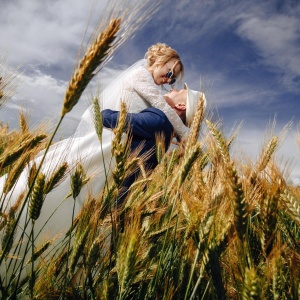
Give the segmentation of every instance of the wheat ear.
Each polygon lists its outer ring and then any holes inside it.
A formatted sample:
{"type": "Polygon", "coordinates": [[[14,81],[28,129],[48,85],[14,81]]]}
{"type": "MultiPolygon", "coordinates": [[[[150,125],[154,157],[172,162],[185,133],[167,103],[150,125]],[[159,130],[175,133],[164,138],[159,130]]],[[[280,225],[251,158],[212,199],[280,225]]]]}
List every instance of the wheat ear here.
{"type": "Polygon", "coordinates": [[[15,164],[9,173],[4,185],[3,189],[3,193],[8,193],[12,188],[18,179],[24,169],[26,165],[29,161],[30,157],[30,151],[29,153],[25,153],[24,155],[20,157],[19,161],[15,164]]]}
{"type": "Polygon", "coordinates": [[[6,155],[2,154],[4,155],[0,158],[0,165],[2,169],[14,163],[21,155],[24,151],[29,151],[27,150],[32,149],[38,145],[41,141],[47,137],[48,136],[44,134],[40,134],[33,137],[21,143],[21,145],[11,151],[6,155]]]}
{"type": "Polygon", "coordinates": [[[28,124],[24,113],[23,111],[20,113],[19,120],[21,132],[24,134],[26,134],[30,131],[29,130],[28,124]]]}
{"type": "Polygon", "coordinates": [[[37,179],[33,188],[32,195],[29,204],[29,215],[32,220],[37,220],[40,215],[41,210],[44,200],[44,194],[45,176],[43,173],[39,173],[37,177],[37,179]]]}
{"type": "Polygon", "coordinates": [[[83,168],[81,164],[78,164],[74,173],[73,175],[72,173],[71,179],[72,195],[74,199],[78,196],[84,183],[85,175],[84,169],[83,168]]]}
{"type": "Polygon", "coordinates": [[[268,255],[273,247],[273,244],[275,240],[276,230],[278,215],[278,203],[280,196],[279,188],[274,191],[274,192],[270,191],[264,195],[263,200],[261,204],[261,216],[262,230],[261,241],[264,249],[267,255],[268,255]]]}
{"type": "Polygon", "coordinates": [[[197,142],[199,134],[201,123],[203,119],[204,115],[204,97],[202,92],[201,95],[199,97],[197,105],[197,109],[191,126],[191,131],[186,145],[186,149],[189,151],[190,148],[197,142]]]}
{"type": "Polygon", "coordinates": [[[215,139],[219,150],[221,154],[225,164],[225,165],[229,166],[230,164],[231,166],[229,153],[228,151],[228,147],[227,143],[224,138],[220,131],[216,128],[218,127],[210,121],[206,119],[206,123],[209,129],[213,135],[215,139]]]}
{"type": "Polygon", "coordinates": [[[273,154],[277,147],[279,142],[279,138],[277,136],[273,136],[265,150],[261,156],[258,165],[257,169],[259,173],[260,172],[264,170],[269,162],[273,154]]]}
{"type": "Polygon", "coordinates": [[[193,164],[200,155],[201,153],[201,147],[199,143],[196,143],[187,153],[184,158],[184,159],[179,175],[179,185],[182,185],[187,176],[193,165],[193,164]]]}
{"type": "Polygon", "coordinates": [[[87,263],[88,271],[90,272],[92,268],[96,265],[97,261],[99,258],[101,254],[101,244],[103,243],[102,241],[102,237],[100,234],[93,242],[90,248],[87,258],[87,263]]]}
{"type": "Polygon", "coordinates": [[[28,178],[28,187],[30,187],[33,183],[34,179],[37,174],[37,166],[35,161],[32,166],[30,168],[28,178]]]}
{"type": "Polygon", "coordinates": [[[62,117],[71,110],[77,103],[81,95],[90,81],[94,76],[94,72],[104,59],[106,57],[111,46],[116,37],[116,33],[119,31],[120,27],[121,19],[115,19],[110,21],[110,22],[103,32],[99,34],[99,35],[93,43],[88,49],[86,53],[82,59],[78,67],[75,71],[69,83],[65,96],[61,115],[62,117]]]}
{"type": "Polygon", "coordinates": [[[28,264],[32,262],[33,261],[34,261],[41,256],[41,254],[45,252],[53,242],[53,240],[49,240],[47,241],[41,246],[36,250],[34,251],[33,255],[29,260],[27,263],[28,264]]]}
{"type": "Polygon", "coordinates": [[[45,189],[44,190],[45,194],[47,194],[53,189],[57,186],[64,177],[65,174],[68,167],[68,166],[67,162],[64,162],[52,175],[47,181],[45,185],[45,189]]]}
{"type": "Polygon", "coordinates": [[[2,248],[4,252],[0,254],[4,257],[6,257],[11,248],[13,244],[14,236],[14,229],[16,220],[15,215],[14,213],[10,213],[8,216],[6,223],[3,239],[2,237],[2,248]]]}
{"type": "Polygon", "coordinates": [[[163,151],[162,144],[160,141],[156,143],[156,156],[158,163],[160,163],[162,159],[163,155],[163,151]]]}
{"type": "Polygon", "coordinates": [[[234,169],[231,180],[232,182],[232,188],[234,195],[234,223],[237,234],[239,238],[243,241],[246,232],[247,226],[248,211],[248,207],[246,202],[246,198],[245,198],[243,189],[242,184],[238,176],[236,171],[234,169]]]}
{"type": "Polygon", "coordinates": [[[116,258],[116,268],[118,276],[121,300],[124,297],[125,300],[125,295],[129,292],[131,283],[134,277],[136,265],[138,255],[139,243],[138,222],[139,221],[135,219],[128,229],[130,230],[127,232],[126,239],[120,245],[116,258]]]}
{"type": "Polygon", "coordinates": [[[249,300],[259,299],[261,294],[260,291],[259,283],[259,279],[254,268],[250,269],[246,268],[245,272],[245,276],[243,286],[242,299],[249,300]]]}
{"type": "Polygon", "coordinates": [[[101,110],[98,99],[99,98],[95,97],[93,99],[93,117],[94,125],[99,141],[102,142],[103,122],[103,118],[102,117],[101,110]]]}
{"type": "Polygon", "coordinates": [[[71,275],[73,274],[77,263],[82,253],[85,246],[85,243],[87,239],[89,231],[89,227],[87,225],[87,227],[77,241],[75,241],[75,244],[71,254],[71,258],[70,267],[68,272],[69,276],[73,276],[71,275]]]}
{"type": "Polygon", "coordinates": [[[295,221],[297,221],[300,226],[300,204],[299,200],[290,193],[288,189],[284,189],[283,193],[281,198],[282,198],[288,210],[293,217],[295,221]]]}
{"type": "Polygon", "coordinates": [[[125,128],[126,122],[127,110],[126,105],[123,101],[121,104],[121,110],[119,116],[118,125],[116,129],[114,131],[115,136],[112,142],[112,153],[115,158],[116,162],[116,164],[115,168],[112,173],[113,173],[113,177],[116,184],[119,188],[122,183],[125,177],[126,162],[128,155],[128,143],[123,144],[122,139],[123,132],[125,128]]]}

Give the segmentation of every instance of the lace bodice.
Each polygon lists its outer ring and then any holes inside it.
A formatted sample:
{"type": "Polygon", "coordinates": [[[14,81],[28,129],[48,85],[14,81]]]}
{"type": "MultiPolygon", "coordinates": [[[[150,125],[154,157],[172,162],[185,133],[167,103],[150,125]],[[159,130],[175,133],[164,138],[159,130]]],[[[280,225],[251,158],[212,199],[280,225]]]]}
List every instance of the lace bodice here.
{"type": "Polygon", "coordinates": [[[123,91],[122,100],[125,101],[128,107],[128,111],[132,113],[137,113],[148,107],[154,107],[163,111],[173,126],[174,130],[179,136],[181,138],[187,137],[189,132],[189,128],[185,126],[180,118],[177,114],[167,103],[164,98],[161,90],[155,83],[150,73],[145,66],[139,66],[139,67],[131,71],[128,75],[124,80],[123,85],[123,91]]]}
{"type": "MultiPolygon", "coordinates": [[[[185,126],[180,118],[174,110],[168,105],[163,96],[161,88],[156,85],[150,73],[146,68],[147,63],[145,59],[139,61],[121,74],[104,90],[99,99],[101,109],[105,109],[120,110],[120,105],[121,101],[126,101],[128,112],[133,113],[138,113],[149,107],[154,107],[163,111],[172,125],[176,134],[178,135],[180,139],[187,138],[189,132],[189,128],[185,126]]],[[[82,115],[79,126],[77,128],[75,135],[78,136],[84,136],[94,131],[94,125],[93,121],[92,106],[82,115]]]]}

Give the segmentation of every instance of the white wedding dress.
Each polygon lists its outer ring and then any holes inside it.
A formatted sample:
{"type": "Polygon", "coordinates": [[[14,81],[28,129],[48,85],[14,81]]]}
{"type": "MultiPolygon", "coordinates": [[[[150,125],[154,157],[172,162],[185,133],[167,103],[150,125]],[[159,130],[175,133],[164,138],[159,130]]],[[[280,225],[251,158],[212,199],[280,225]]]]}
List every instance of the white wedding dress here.
{"type": "MultiPolygon", "coordinates": [[[[88,177],[91,177],[88,183],[82,190],[80,194],[75,201],[75,215],[78,213],[88,192],[94,195],[98,195],[106,184],[106,178],[110,178],[114,163],[111,153],[111,143],[113,136],[111,129],[103,128],[102,143],[101,145],[94,128],[93,115],[90,107],[88,108],[83,115],[76,131],[74,135],[51,146],[47,154],[41,170],[48,178],[59,166],[63,162],[67,162],[69,167],[75,169],[76,162],[80,162],[88,177]]],[[[125,101],[129,112],[137,113],[146,108],[152,106],[162,110],[166,114],[179,136],[185,135],[187,130],[178,116],[168,105],[165,101],[162,94],[162,89],[155,84],[151,75],[146,68],[146,60],[142,59],[132,66],[115,79],[112,82],[102,93],[99,99],[101,110],[106,109],[119,110],[121,101],[125,101]]],[[[56,188],[47,195],[44,201],[40,215],[35,224],[35,232],[39,243],[44,242],[60,233],[64,233],[71,226],[74,201],[72,197],[63,200],[71,190],[70,174],[56,188]],[[43,228],[46,221],[47,225],[43,228]],[[41,233],[37,236],[42,228],[41,233]]],[[[28,177],[30,165],[23,172],[13,190],[6,195],[4,199],[2,192],[6,177],[4,176],[0,178],[0,191],[2,211],[7,213],[9,209],[17,200],[22,191],[28,189],[28,177]]],[[[26,221],[27,203],[21,217],[15,237],[15,242],[17,242],[26,221]]],[[[34,160],[38,165],[43,155],[42,151],[34,160]]],[[[25,232],[29,233],[31,229],[31,225],[29,225],[25,232]]]]}

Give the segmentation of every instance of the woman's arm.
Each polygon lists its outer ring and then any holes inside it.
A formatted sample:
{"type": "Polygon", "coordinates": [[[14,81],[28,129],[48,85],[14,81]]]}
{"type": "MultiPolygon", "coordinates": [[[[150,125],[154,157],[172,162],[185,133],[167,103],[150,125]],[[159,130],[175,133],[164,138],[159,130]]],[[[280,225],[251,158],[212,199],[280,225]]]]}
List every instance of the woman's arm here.
{"type": "Polygon", "coordinates": [[[171,123],[176,133],[181,140],[187,138],[189,132],[189,128],[185,126],[181,119],[173,109],[168,105],[163,96],[159,88],[155,83],[149,71],[145,68],[141,67],[134,73],[131,79],[131,85],[134,90],[145,100],[152,106],[164,112],[168,119],[171,123]]]}

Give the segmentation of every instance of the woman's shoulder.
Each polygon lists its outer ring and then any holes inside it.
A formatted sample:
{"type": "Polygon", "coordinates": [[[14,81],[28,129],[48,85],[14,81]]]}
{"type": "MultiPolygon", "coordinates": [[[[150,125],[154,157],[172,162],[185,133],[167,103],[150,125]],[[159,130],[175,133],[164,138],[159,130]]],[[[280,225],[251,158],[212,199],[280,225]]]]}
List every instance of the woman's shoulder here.
{"type": "Polygon", "coordinates": [[[146,65],[140,65],[135,68],[130,71],[132,72],[129,72],[125,79],[125,83],[130,86],[132,85],[136,86],[135,85],[138,81],[140,84],[145,83],[149,84],[150,83],[153,81],[152,77],[149,71],[148,70],[146,65]]]}
{"type": "Polygon", "coordinates": [[[140,65],[138,66],[132,70],[131,74],[133,75],[138,74],[140,74],[147,75],[151,73],[149,72],[146,65],[140,65]]]}

